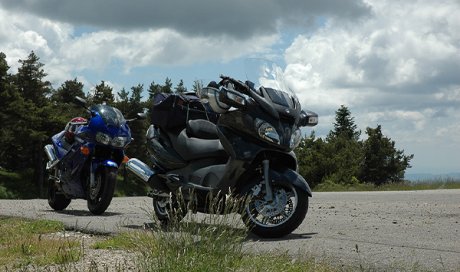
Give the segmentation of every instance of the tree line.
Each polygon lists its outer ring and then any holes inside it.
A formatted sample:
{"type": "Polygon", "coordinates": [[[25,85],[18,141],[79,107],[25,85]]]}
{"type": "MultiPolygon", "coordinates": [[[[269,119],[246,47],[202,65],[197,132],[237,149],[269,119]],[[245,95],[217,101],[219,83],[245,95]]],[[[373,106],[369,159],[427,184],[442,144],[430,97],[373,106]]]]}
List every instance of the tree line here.
{"type": "MultiPolygon", "coordinates": [[[[94,104],[105,102],[118,108],[128,119],[134,117],[145,108],[151,108],[155,93],[183,93],[188,91],[182,79],[174,88],[170,78],[166,78],[164,84],[152,82],[146,89],[142,83],[127,90],[123,88],[117,92],[103,80],[95,86],[93,93],[85,93],[83,83],[75,79],[67,80],[55,90],[46,78],[47,74],[38,56],[32,51],[25,60],[19,60],[20,66],[15,74],[10,73],[5,53],[0,52],[0,146],[0,167],[12,171],[22,171],[29,168],[33,171],[32,180],[38,184],[42,184],[45,159],[42,147],[49,142],[51,136],[62,130],[70,119],[77,116],[87,117],[84,110],[73,105],[74,96],[79,96],[94,104]],[[144,88],[149,96],[143,99],[144,88]]],[[[295,151],[299,160],[300,173],[314,186],[326,181],[345,183],[366,181],[378,184],[402,180],[404,172],[413,156],[406,156],[403,152],[395,148],[395,143],[383,135],[380,127],[366,129],[369,138],[363,142],[359,140],[360,133],[357,129],[349,110],[343,106],[337,112],[335,127],[324,140],[312,134],[304,139],[295,151]]],[[[144,136],[149,123],[148,119],[129,123],[134,140],[127,148],[126,155],[140,158],[147,161],[144,136]]],[[[191,91],[196,91],[201,83],[195,81],[191,91]]]]}
{"type": "MultiPolygon", "coordinates": [[[[32,173],[32,180],[38,185],[43,184],[43,170],[46,159],[43,152],[43,146],[49,142],[51,136],[63,130],[68,121],[76,116],[88,117],[84,109],[78,107],[73,104],[75,96],[84,98],[91,104],[107,103],[119,109],[127,119],[134,118],[138,112],[142,112],[152,104],[153,96],[157,93],[183,93],[188,91],[182,79],[174,88],[171,79],[166,78],[164,84],[158,84],[153,81],[146,90],[148,94],[147,99],[143,99],[144,85],[140,84],[132,87],[128,90],[124,88],[117,92],[103,80],[88,94],[84,90],[84,84],[76,79],[67,80],[55,90],[46,78],[47,74],[44,69],[44,64],[40,62],[40,58],[32,51],[25,60],[19,60],[19,67],[17,73],[13,74],[9,73],[9,66],[4,53],[0,51],[0,143],[2,147],[0,151],[0,169],[17,172],[29,169],[32,173]]],[[[138,120],[129,124],[134,140],[127,148],[126,152],[128,156],[139,157],[146,160],[146,150],[144,146],[144,136],[149,124],[148,120],[138,120]]],[[[192,89],[196,89],[199,83],[195,82],[192,89]]]]}
{"type": "Polygon", "coordinates": [[[361,132],[355,123],[350,111],[347,107],[342,105],[335,113],[335,120],[334,127],[324,139],[316,137],[314,132],[308,137],[303,138],[300,144],[295,150],[299,163],[300,174],[305,177],[310,184],[314,187],[322,183],[329,183],[347,185],[351,185],[357,183],[371,183],[377,185],[394,182],[401,182],[404,178],[405,170],[410,167],[410,162],[413,158],[413,155],[405,155],[404,150],[400,150],[395,147],[395,142],[382,134],[382,128],[379,124],[376,128],[366,127],[367,140],[360,140],[361,132]]]}

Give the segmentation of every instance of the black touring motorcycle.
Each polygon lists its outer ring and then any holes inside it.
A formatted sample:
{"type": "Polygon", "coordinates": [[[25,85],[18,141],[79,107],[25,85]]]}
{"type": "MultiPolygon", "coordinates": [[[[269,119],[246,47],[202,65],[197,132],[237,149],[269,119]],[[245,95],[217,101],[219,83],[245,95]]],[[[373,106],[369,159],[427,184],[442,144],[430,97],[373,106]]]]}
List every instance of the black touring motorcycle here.
{"type": "Polygon", "coordinates": [[[270,67],[265,67],[265,73],[275,79],[258,78],[263,85],[256,89],[253,82],[248,81],[244,82],[222,75],[219,83],[212,82],[197,93],[202,105],[196,97],[179,95],[159,96],[153,108],[151,125],[147,132],[147,148],[153,164],[153,168],[133,157],[127,164],[127,168],[147,183],[153,190],[152,196],[155,214],[161,222],[167,223],[173,210],[177,206],[178,192],[183,193],[183,199],[196,203],[192,212],[215,213],[224,213],[225,209],[217,209],[209,206],[216,202],[209,201],[209,195],[225,197],[229,195],[245,198],[243,207],[239,210],[245,223],[253,233],[261,237],[279,237],[289,234],[301,224],[307,214],[308,206],[308,198],[312,196],[311,190],[304,178],[297,173],[297,160],[293,151],[301,139],[300,126],[315,126],[318,122],[318,115],[309,111],[303,111],[296,95],[276,79],[277,72],[268,72],[270,67]],[[199,107],[204,114],[199,116],[199,107]]]}

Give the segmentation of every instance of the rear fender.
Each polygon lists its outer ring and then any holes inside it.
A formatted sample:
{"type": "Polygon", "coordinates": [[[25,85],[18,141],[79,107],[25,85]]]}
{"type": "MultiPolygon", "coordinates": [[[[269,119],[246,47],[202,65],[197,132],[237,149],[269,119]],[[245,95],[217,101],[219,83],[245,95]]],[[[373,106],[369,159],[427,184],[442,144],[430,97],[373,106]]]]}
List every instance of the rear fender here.
{"type": "Polygon", "coordinates": [[[286,169],[280,171],[276,171],[272,169],[270,169],[270,179],[273,181],[282,185],[287,185],[291,184],[297,187],[306,192],[309,197],[312,197],[312,192],[306,180],[299,174],[293,170],[291,169],[286,168],[286,169]]]}

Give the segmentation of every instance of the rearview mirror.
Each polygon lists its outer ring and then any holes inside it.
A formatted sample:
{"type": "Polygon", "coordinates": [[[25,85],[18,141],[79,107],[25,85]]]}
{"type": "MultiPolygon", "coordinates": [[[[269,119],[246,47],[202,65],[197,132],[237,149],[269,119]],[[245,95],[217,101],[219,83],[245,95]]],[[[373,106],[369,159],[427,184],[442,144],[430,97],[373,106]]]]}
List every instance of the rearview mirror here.
{"type": "Polygon", "coordinates": [[[141,112],[143,113],[137,113],[137,118],[138,120],[142,120],[147,119],[148,114],[145,112],[141,112]]]}
{"type": "Polygon", "coordinates": [[[315,113],[307,110],[306,112],[302,110],[300,114],[299,127],[306,126],[312,127],[317,125],[318,123],[318,114],[315,113]]]}

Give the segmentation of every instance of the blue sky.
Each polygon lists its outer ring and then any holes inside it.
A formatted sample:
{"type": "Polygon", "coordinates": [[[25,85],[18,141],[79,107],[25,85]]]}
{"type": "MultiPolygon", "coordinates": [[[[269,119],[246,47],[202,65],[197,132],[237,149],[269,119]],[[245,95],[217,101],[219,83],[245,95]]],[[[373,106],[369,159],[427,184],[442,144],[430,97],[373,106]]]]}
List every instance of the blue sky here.
{"type": "Polygon", "coordinates": [[[176,85],[181,78],[189,88],[195,80],[212,80],[222,73],[238,77],[243,77],[242,64],[245,58],[256,56],[279,59],[285,66],[284,75],[299,97],[304,107],[319,113],[321,122],[315,129],[317,136],[324,136],[333,126],[335,111],[343,104],[349,108],[365,138],[365,128],[381,125],[385,135],[396,141],[397,148],[415,156],[408,173],[438,173],[460,172],[460,72],[460,2],[456,0],[429,1],[343,0],[308,1],[304,0],[238,0],[234,1],[212,0],[180,1],[120,0],[104,1],[78,0],[0,0],[0,51],[5,53],[12,72],[18,67],[18,59],[25,59],[32,49],[45,65],[49,80],[58,88],[65,80],[76,78],[82,82],[88,92],[103,79],[117,91],[141,84],[146,88],[153,81],[161,83],[169,76],[176,85]]]}

